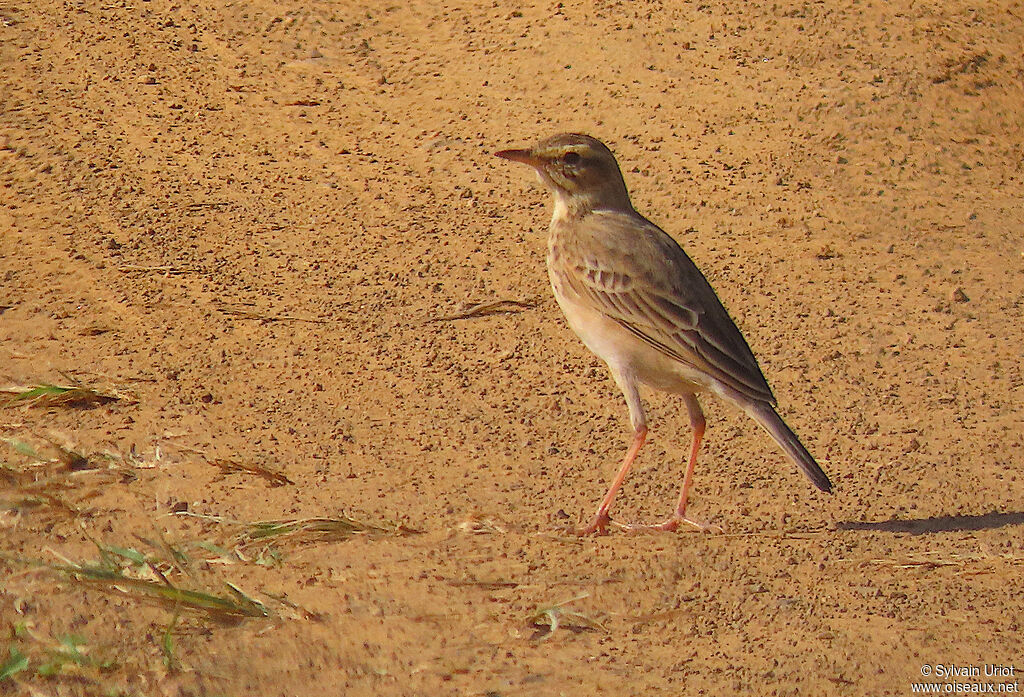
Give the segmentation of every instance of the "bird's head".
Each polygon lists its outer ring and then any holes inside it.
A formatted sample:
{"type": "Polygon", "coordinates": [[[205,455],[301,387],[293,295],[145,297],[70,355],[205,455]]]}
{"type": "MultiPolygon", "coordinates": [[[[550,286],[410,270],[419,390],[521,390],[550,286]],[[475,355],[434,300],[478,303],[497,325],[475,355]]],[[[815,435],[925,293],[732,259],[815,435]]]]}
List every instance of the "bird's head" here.
{"type": "Polygon", "coordinates": [[[506,150],[495,153],[498,157],[530,165],[535,168],[540,179],[555,195],[557,203],[565,205],[570,213],[579,214],[598,209],[632,210],[624,180],[614,155],[602,142],[590,136],[579,134],[561,134],[542,141],[528,149],[506,150]]]}

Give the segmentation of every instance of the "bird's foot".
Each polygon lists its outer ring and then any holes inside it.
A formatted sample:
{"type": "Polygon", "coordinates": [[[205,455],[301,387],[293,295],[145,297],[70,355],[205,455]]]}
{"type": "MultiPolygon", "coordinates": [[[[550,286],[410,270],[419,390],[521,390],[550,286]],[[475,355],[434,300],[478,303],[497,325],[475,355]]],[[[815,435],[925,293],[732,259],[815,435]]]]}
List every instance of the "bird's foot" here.
{"type": "Polygon", "coordinates": [[[720,526],[714,524],[696,520],[678,514],[674,514],[664,522],[657,524],[637,524],[620,526],[627,530],[639,532],[648,531],[656,531],[673,532],[678,530],[685,525],[690,526],[701,532],[721,534],[725,530],[720,526]]]}
{"type": "Polygon", "coordinates": [[[607,534],[607,530],[609,525],[621,526],[621,524],[613,522],[607,512],[599,511],[586,526],[580,527],[574,529],[575,534],[579,536],[584,536],[592,534],[602,535],[607,534]]]}

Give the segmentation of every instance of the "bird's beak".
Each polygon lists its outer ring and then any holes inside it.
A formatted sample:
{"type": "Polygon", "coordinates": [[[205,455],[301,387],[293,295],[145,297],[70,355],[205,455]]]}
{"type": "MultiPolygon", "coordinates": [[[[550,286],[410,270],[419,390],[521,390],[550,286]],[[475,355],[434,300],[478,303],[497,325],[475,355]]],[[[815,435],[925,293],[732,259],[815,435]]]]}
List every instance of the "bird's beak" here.
{"type": "Polygon", "coordinates": [[[511,149],[500,151],[495,153],[496,156],[511,161],[518,162],[530,165],[534,167],[539,167],[542,161],[534,154],[532,150],[526,149],[511,149]]]}

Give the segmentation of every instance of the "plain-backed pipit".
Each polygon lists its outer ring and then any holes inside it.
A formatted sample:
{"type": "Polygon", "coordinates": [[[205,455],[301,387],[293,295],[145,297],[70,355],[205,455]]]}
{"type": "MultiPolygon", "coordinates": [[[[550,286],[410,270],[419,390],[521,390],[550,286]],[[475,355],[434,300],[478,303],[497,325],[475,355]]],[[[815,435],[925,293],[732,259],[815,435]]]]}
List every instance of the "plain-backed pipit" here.
{"type": "Polygon", "coordinates": [[[820,490],[831,492],[831,481],[775,410],[776,400],[750,348],[703,274],[672,237],[634,210],[615,157],[603,143],[587,135],[565,134],[546,139],[529,149],[498,151],[498,157],[531,165],[554,196],[554,212],[550,225],[547,265],[554,294],[571,328],[607,365],[625,397],[635,434],[624,460],[590,523],[577,531],[583,534],[606,531],[611,503],[645,441],[648,430],[638,384],[682,395],[694,433],[681,493],[674,514],[656,526],[625,526],[675,530],[683,521],[703,529],[707,527],[686,517],[686,507],[705,422],[696,394],[708,391],[743,410],[761,425],[820,490]]]}

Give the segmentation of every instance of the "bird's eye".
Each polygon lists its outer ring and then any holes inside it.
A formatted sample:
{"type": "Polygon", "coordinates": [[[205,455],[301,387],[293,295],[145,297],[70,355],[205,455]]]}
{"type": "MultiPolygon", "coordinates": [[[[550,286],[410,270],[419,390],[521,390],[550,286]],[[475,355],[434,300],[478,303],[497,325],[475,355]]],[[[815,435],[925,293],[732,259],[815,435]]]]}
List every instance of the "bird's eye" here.
{"type": "Polygon", "coordinates": [[[565,154],[562,159],[564,164],[572,166],[576,165],[581,161],[581,157],[578,152],[570,151],[565,154]]]}

